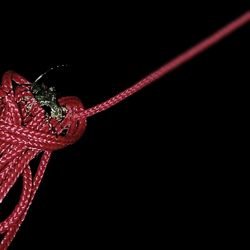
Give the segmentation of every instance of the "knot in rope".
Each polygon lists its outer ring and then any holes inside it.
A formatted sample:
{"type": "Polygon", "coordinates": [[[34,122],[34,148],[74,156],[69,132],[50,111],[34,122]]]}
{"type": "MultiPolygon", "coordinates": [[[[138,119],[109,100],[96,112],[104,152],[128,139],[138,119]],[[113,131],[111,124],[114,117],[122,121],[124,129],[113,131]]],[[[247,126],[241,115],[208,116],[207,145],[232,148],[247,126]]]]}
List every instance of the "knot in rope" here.
{"type": "Polygon", "coordinates": [[[244,25],[250,22],[250,10],[246,13],[176,57],[135,84],[107,100],[93,107],[84,110],[84,109],[79,99],[75,97],[68,97],[60,98],[56,104],[53,115],[49,116],[42,107],[44,104],[40,97],[36,96],[37,92],[32,91],[32,84],[18,74],[8,71],[3,77],[3,81],[0,87],[0,204],[20,175],[23,181],[23,187],[20,199],[14,210],[4,221],[0,222],[0,234],[4,235],[0,245],[0,250],[7,249],[24,219],[30,205],[43,176],[44,172],[52,151],[60,149],[72,144],[78,140],[84,132],[86,125],[86,118],[108,109],[129,97],[168,73],[187,62],[244,25]],[[38,155],[42,153],[37,170],[33,178],[30,167],[30,161],[38,155]]]}
{"type": "Polygon", "coordinates": [[[8,71],[3,75],[2,85],[0,85],[0,204],[4,199],[9,191],[15,183],[20,175],[23,179],[23,190],[19,202],[13,211],[4,221],[0,222],[0,233],[5,235],[0,245],[0,249],[6,249],[16,233],[24,218],[41,181],[52,151],[60,149],[76,142],[82,135],[86,126],[86,118],[84,112],[84,108],[80,100],[75,97],[63,97],[58,100],[58,104],[62,107],[65,112],[64,117],[60,120],[50,117],[49,115],[32,93],[32,84],[23,77],[12,71],[8,71]],[[38,168],[33,178],[31,172],[30,165],[30,161],[35,158],[38,154],[42,154],[38,168]]]}

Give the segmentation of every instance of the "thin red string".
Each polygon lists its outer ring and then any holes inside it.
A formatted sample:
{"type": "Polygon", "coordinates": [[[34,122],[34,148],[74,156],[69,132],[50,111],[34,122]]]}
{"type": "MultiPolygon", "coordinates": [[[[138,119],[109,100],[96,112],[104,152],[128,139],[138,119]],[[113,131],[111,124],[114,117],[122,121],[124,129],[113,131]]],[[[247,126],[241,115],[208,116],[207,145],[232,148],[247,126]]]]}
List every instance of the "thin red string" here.
{"type": "Polygon", "coordinates": [[[19,177],[22,177],[23,183],[23,189],[18,203],[9,216],[0,223],[0,234],[4,235],[0,245],[0,250],[7,249],[17,232],[26,215],[41,181],[52,151],[60,149],[76,142],[82,135],[86,126],[86,118],[109,108],[120,102],[138,91],[194,57],[242,26],[250,21],[250,12],[248,12],[185,52],[146,77],[131,87],[106,101],[91,108],[85,110],[79,99],[75,97],[65,97],[58,100],[59,104],[67,109],[66,117],[60,122],[54,119],[48,118],[44,110],[32,94],[31,87],[31,83],[21,76],[11,71],[5,73],[0,88],[0,204],[4,199],[19,177]],[[32,176],[30,165],[30,161],[40,154],[42,154],[36,173],[32,176]],[[13,86],[14,81],[18,86],[13,86]]]}
{"type": "Polygon", "coordinates": [[[101,112],[113,106],[127,98],[158,79],[165,75],[176,68],[180,66],[204,51],[224,38],[242,26],[250,21],[250,10],[221,29],[212,35],[200,42],[196,45],[189,49],[161,67],[157,70],[153,72],[138,82],[131,87],[125,90],[113,97],[95,106],[85,110],[85,116],[87,117],[92,116],[97,113],[101,112]]]}

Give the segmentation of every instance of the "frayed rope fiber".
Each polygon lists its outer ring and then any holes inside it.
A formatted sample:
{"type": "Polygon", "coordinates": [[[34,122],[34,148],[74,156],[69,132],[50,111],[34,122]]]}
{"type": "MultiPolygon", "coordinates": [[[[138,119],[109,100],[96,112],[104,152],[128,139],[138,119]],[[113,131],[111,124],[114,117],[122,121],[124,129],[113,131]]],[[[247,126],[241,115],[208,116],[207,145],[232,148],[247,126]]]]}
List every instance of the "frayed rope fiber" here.
{"type": "Polygon", "coordinates": [[[59,105],[65,112],[64,116],[60,119],[53,118],[47,114],[41,103],[35,96],[32,90],[32,84],[26,79],[14,72],[9,71],[4,74],[2,82],[0,86],[0,205],[4,199],[19,177],[22,178],[23,186],[19,202],[9,216],[0,223],[0,233],[3,237],[0,246],[0,250],[6,250],[15,236],[26,215],[41,181],[52,152],[55,150],[61,149],[76,142],[83,134],[86,129],[86,118],[107,109],[115,105],[168,73],[191,59],[250,21],[250,13],[249,11],[227,25],[212,35],[178,56],[131,87],[106,101],[88,109],[85,110],[80,100],[76,97],[65,97],[61,98],[57,101],[59,105]],[[41,154],[42,155],[34,177],[32,175],[30,165],[31,160],[41,154]]]}

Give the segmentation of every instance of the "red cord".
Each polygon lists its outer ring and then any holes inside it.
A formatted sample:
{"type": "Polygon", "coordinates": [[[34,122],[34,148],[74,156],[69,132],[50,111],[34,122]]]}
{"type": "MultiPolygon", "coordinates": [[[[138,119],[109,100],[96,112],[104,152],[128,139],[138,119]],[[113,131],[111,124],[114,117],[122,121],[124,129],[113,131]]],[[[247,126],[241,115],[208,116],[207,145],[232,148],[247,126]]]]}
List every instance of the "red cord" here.
{"type": "Polygon", "coordinates": [[[115,105],[128,97],[132,95],[151,83],[165,75],[176,68],[187,62],[194,57],[201,53],[233,32],[238,29],[242,26],[250,21],[250,10],[221,29],[209,37],[200,42],[188,50],[176,57],[174,59],[167,63],[157,70],[153,72],[135,84],[131,87],[118,94],[110,99],[99,104],[86,110],[85,111],[85,116],[88,117],[105,110],[115,105]]]}
{"type": "Polygon", "coordinates": [[[0,203],[2,202],[18,178],[22,175],[23,187],[19,202],[11,213],[4,221],[0,222],[0,234],[4,235],[3,239],[0,244],[0,250],[6,250],[13,239],[26,215],[41,181],[52,151],[65,147],[77,141],[82,135],[86,126],[86,118],[109,108],[120,102],[128,97],[194,57],[219,41],[231,33],[250,21],[250,11],[243,15],[220,30],[213,35],[207,38],[149,75],[131,87],[106,101],[91,108],[85,110],[79,99],[75,97],[66,97],[59,99],[59,104],[67,109],[67,113],[64,119],[60,122],[54,119],[48,119],[44,110],[34,97],[31,91],[31,83],[24,78],[14,72],[9,71],[4,74],[0,91],[0,203]],[[33,159],[42,152],[39,166],[33,178],[29,163],[33,159]],[[13,87],[13,80],[18,86],[13,87]]]}
{"type": "Polygon", "coordinates": [[[9,71],[4,74],[2,84],[0,88],[0,201],[1,203],[11,188],[15,183],[18,177],[22,175],[23,184],[23,188],[19,202],[13,211],[4,221],[0,223],[0,232],[4,237],[0,245],[0,249],[7,249],[25,217],[29,207],[39,186],[48,162],[52,151],[63,148],[77,141],[83,134],[86,124],[86,120],[83,113],[84,109],[79,99],[75,97],[66,97],[59,99],[59,104],[67,108],[67,114],[63,121],[59,122],[54,119],[49,120],[46,115],[44,110],[36,100],[31,92],[31,87],[30,82],[14,72],[9,71]],[[29,164],[31,160],[42,152],[42,156],[37,170],[33,179],[29,164]],[[13,89],[12,81],[16,82],[19,85],[13,89]],[[60,135],[65,130],[67,131],[66,135],[60,135]]]}

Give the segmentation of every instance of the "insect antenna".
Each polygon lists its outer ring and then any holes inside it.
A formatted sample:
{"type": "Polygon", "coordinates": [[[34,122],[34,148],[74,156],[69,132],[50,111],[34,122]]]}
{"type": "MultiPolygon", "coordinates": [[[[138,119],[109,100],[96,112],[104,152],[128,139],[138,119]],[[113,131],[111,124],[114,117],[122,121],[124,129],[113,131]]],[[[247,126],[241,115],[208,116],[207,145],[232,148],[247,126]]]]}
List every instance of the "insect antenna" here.
{"type": "Polygon", "coordinates": [[[36,83],[43,78],[50,72],[61,68],[70,67],[70,65],[68,64],[60,64],[62,65],[57,65],[50,68],[46,71],[40,75],[39,74],[38,78],[33,82],[36,83]]]}

